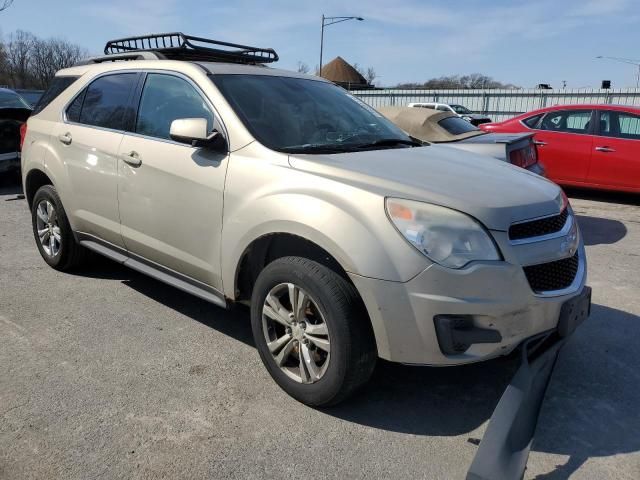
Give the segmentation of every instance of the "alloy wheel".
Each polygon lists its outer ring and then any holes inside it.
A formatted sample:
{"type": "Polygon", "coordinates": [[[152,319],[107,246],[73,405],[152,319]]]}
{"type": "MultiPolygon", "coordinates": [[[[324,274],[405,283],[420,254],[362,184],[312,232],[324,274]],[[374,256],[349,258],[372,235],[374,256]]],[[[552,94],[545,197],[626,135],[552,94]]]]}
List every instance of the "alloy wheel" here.
{"type": "Polygon", "coordinates": [[[330,339],[327,324],[315,301],[308,293],[298,286],[292,283],[281,283],[272,288],[267,295],[264,302],[262,314],[263,331],[268,348],[276,364],[288,377],[300,383],[307,384],[314,383],[321,379],[326,372],[330,359],[330,339]]]}
{"type": "Polygon", "coordinates": [[[36,225],[38,238],[45,253],[50,257],[54,257],[59,253],[62,246],[61,230],[58,221],[58,217],[55,208],[51,202],[45,199],[39,202],[36,208],[36,225]]]}

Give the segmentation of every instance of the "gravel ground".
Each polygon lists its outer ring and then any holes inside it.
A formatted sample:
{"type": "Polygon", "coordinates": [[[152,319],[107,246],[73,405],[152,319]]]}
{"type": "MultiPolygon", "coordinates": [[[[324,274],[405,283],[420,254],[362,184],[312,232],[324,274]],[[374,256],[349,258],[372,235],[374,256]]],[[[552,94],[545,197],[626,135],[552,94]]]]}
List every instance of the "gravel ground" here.
{"type": "MultiPolygon", "coordinates": [[[[381,363],[367,388],[344,405],[324,411],[305,407],[282,393],[267,374],[252,343],[247,312],[241,308],[230,313],[108,261],[100,259],[78,274],[61,274],[43,263],[34,245],[26,202],[15,187],[0,191],[0,461],[0,479],[223,478],[463,478],[476,450],[473,439],[481,438],[492,411],[518,363],[511,357],[478,365],[445,369],[411,367],[381,363]]],[[[640,225],[640,197],[573,193],[573,201],[586,240],[594,304],[591,318],[579,329],[563,350],[547,394],[525,479],[640,479],[640,225]]]]}

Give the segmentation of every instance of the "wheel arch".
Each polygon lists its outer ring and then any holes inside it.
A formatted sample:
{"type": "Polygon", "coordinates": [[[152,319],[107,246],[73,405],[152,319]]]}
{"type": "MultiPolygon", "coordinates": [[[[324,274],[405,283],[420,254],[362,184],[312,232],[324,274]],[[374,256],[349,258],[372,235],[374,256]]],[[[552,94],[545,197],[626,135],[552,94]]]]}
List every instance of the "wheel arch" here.
{"type": "Polygon", "coordinates": [[[286,256],[298,256],[318,262],[335,272],[351,283],[345,267],[336,259],[334,255],[325,248],[310,240],[297,234],[286,232],[270,232],[256,238],[245,247],[237,262],[233,279],[233,288],[232,293],[234,301],[245,301],[250,299],[253,286],[261,270],[267,265],[273,261],[286,256]]]}
{"type": "Polygon", "coordinates": [[[371,330],[376,347],[387,344],[385,327],[373,321],[368,308],[361,293],[353,282],[346,267],[326,248],[302,236],[286,232],[272,232],[259,236],[246,246],[236,266],[233,287],[233,300],[240,303],[250,303],[253,287],[260,272],[270,263],[280,258],[292,256],[302,257],[316,262],[332,270],[347,281],[358,294],[363,314],[366,315],[366,323],[371,330]]]}
{"type": "Polygon", "coordinates": [[[38,189],[45,185],[51,185],[55,187],[53,180],[41,169],[37,168],[33,168],[26,174],[24,187],[25,189],[25,196],[30,210],[32,207],[33,199],[38,189]]]}

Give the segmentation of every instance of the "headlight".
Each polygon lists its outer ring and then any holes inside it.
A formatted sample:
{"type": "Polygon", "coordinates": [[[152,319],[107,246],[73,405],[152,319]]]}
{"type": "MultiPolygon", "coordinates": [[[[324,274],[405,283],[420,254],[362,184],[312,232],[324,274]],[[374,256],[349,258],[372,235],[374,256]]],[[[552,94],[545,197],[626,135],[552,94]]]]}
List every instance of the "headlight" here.
{"type": "Polygon", "coordinates": [[[462,118],[467,121],[470,122],[472,121],[472,117],[468,116],[463,116],[462,118]]]}
{"type": "Polygon", "coordinates": [[[494,243],[486,231],[479,223],[469,216],[457,211],[443,207],[415,201],[392,198],[387,198],[385,203],[388,216],[401,234],[417,249],[433,261],[450,268],[461,268],[470,262],[476,260],[500,260],[501,257],[494,243]]]}

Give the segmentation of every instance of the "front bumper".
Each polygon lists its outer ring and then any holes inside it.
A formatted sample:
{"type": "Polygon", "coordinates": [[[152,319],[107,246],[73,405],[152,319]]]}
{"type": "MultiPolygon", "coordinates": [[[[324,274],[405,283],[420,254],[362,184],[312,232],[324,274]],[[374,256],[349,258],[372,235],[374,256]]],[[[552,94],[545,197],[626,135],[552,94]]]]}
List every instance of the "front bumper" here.
{"type": "Polygon", "coordinates": [[[513,257],[535,256],[536,252],[530,246],[522,246],[522,253],[509,255],[502,262],[479,262],[460,270],[449,269],[433,264],[410,281],[404,283],[379,280],[350,274],[351,279],[363,298],[372,322],[380,357],[395,362],[426,365],[456,365],[481,361],[508,354],[527,338],[556,328],[563,303],[582,292],[586,281],[586,260],[584,247],[580,241],[578,251],[582,265],[571,288],[558,295],[535,295],[530,287],[520,262],[513,262],[513,257]],[[473,327],[499,331],[500,342],[472,344],[463,354],[445,355],[439,345],[434,318],[443,315],[462,315],[472,318],[473,327]]]}

